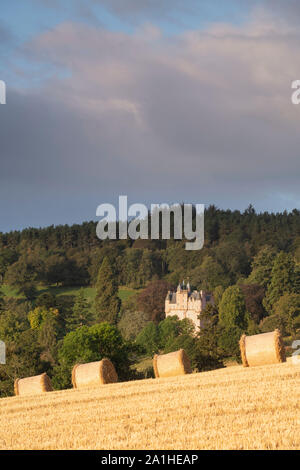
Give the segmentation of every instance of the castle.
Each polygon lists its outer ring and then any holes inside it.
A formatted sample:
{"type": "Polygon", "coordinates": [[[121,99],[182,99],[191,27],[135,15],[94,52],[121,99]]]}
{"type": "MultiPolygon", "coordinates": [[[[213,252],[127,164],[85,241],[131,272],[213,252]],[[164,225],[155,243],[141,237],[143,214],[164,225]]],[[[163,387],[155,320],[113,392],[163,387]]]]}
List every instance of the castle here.
{"type": "Polygon", "coordinates": [[[180,320],[187,318],[191,319],[195,326],[196,332],[199,331],[202,325],[201,318],[197,318],[205,308],[208,303],[214,303],[213,296],[207,292],[200,290],[200,292],[196,290],[192,291],[189,282],[188,282],[186,286],[184,280],[183,283],[178,285],[176,292],[168,292],[165,302],[165,317],[177,315],[180,320]]]}

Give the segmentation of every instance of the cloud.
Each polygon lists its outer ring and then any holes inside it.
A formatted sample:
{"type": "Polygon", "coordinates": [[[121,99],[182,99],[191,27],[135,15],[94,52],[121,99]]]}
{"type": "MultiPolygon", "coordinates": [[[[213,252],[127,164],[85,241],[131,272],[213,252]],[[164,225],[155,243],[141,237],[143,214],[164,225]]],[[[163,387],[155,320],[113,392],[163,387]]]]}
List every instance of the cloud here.
{"type": "Polygon", "coordinates": [[[137,0],[93,0],[95,4],[101,5],[106,7],[113,12],[121,16],[130,17],[135,17],[141,15],[169,15],[171,11],[186,11],[188,12],[197,10],[197,2],[199,7],[209,4],[207,0],[203,0],[199,1],[191,0],[188,3],[184,0],[167,0],[163,1],[157,0],[145,0],[141,1],[137,0]]]}
{"type": "Polygon", "coordinates": [[[181,21],[184,23],[183,15],[198,17],[200,21],[208,15],[210,21],[218,21],[223,15],[227,18],[232,18],[237,15],[242,17],[252,11],[264,11],[267,16],[279,19],[283,19],[293,23],[298,22],[300,13],[300,5],[298,0],[230,0],[222,5],[219,1],[213,0],[106,0],[72,0],[71,6],[63,0],[29,0],[34,2],[39,6],[54,10],[63,10],[69,13],[81,14],[82,16],[91,20],[95,15],[95,8],[100,7],[105,9],[115,16],[135,24],[140,24],[141,22],[161,20],[181,21]]]}
{"type": "Polygon", "coordinates": [[[293,22],[299,21],[300,13],[300,5],[298,0],[264,0],[263,3],[264,6],[268,11],[281,17],[284,17],[293,22]]]}
{"type": "MultiPolygon", "coordinates": [[[[158,16],[160,15],[169,16],[176,12],[178,13],[182,12],[198,14],[209,9],[217,11],[222,8],[219,2],[214,2],[210,0],[166,0],[162,1],[156,0],[92,0],[95,4],[99,4],[106,7],[117,15],[134,18],[140,15],[149,15],[158,16]]],[[[299,19],[300,11],[300,5],[298,0],[230,0],[225,8],[234,10],[238,8],[263,9],[274,15],[287,18],[291,20],[299,19]]]]}
{"type": "Polygon", "coordinates": [[[11,31],[7,25],[3,22],[0,19],[0,50],[3,49],[13,41],[13,35],[11,31]]]}
{"type": "MultiPolygon", "coordinates": [[[[127,194],[133,202],[193,201],[225,207],[244,208],[251,202],[261,209],[279,210],[296,207],[300,201],[299,178],[299,130],[300,108],[291,104],[291,81],[299,77],[299,54],[300,36],[295,29],[257,17],[243,28],[221,23],[201,32],[191,31],[170,39],[152,25],[138,30],[135,34],[115,33],[102,29],[69,23],[41,35],[26,47],[24,53],[38,64],[46,61],[69,72],[67,77],[48,80],[39,90],[15,90],[9,98],[10,105],[0,109],[1,172],[0,179],[1,190],[7,197],[13,191],[16,202],[20,197],[33,225],[39,224],[41,204],[52,214],[55,208],[86,220],[101,202],[109,202],[119,194],[127,194]]],[[[19,212],[15,201],[13,211],[19,212]]]]}
{"type": "MultiPolygon", "coordinates": [[[[190,13],[200,12],[203,8],[207,8],[211,2],[211,0],[189,0],[188,2],[184,0],[166,0],[162,1],[156,0],[74,0],[72,3],[72,7],[76,9],[85,6],[91,10],[96,6],[104,7],[115,15],[128,19],[137,19],[142,17],[145,21],[145,14],[148,20],[162,15],[165,17],[170,17],[174,12],[181,13],[183,12],[190,13]]],[[[65,2],[62,0],[36,0],[34,0],[48,8],[65,8],[65,2]]],[[[238,3],[238,0],[233,0],[233,3],[238,3]]]]}
{"type": "Polygon", "coordinates": [[[230,0],[223,5],[219,1],[213,0],[165,0],[161,1],[157,0],[72,0],[71,4],[62,0],[30,0],[35,2],[39,7],[43,7],[54,10],[65,11],[68,15],[69,19],[76,17],[78,19],[88,19],[90,24],[93,20],[95,24],[99,24],[99,21],[106,21],[115,28],[116,24],[120,27],[128,27],[133,25],[137,26],[146,22],[154,22],[175,27],[175,29],[182,29],[188,25],[190,21],[195,21],[198,25],[204,22],[212,22],[224,17],[234,21],[250,9],[257,0],[250,2],[247,0],[230,0]]]}

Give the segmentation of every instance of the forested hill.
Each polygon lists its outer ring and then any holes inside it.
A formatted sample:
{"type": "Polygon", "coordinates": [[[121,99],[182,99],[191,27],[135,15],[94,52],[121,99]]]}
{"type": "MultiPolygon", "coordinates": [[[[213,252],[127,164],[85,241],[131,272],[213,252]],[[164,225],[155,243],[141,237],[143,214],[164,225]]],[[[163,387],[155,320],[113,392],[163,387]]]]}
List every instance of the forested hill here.
{"type": "Polygon", "coordinates": [[[134,287],[143,287],[150,279],[165,278],[175,285],[180,278],[188,276],[195,286],[204,285],[211,290],[220,285],[226,287],[249,275],[251,271],[251,263],[262,247],[267,246],[276,252],[283,251],[291,254],[299,263],[300,251],[300,211],[295,209],[290,213],[263,213],[257,214],[251,206],[244,212],[217,209],[214,205],[205,210],[205,244],[203,249],[198,251],[185,251],[184,242],[171,240],[152,241],[148,240],[138,240],[100,241],[96,235],[96,222],[86,222],[79,225],[63,225],[44,228],[32,228],[0,234],[0,275],[3,282],[17,286],[23,282],[65,285],[93,285],[100,265],[105,256],[109,256],[117,271],[119,284],[134,287]]]}
{"type": "Polygon", "coordinates": [[[211,206],[205,213],[205,243],[203,249],[196,251],[185,251],[185,241],[163,240],[130,240],[100,241],[96,236],[96,222],[79,225],[30,229],[0,235],[0,340],[6,343],[7,362],[0,366],[0,396],[12,395],[14,378],[36,375],[46,371],[57,389],[70,387],[71,371],[75,363],[95,361],[107,356],[115,364],[120,380],[149,377],[153,372],[151,364],[154,353],[171,352],[183,348],[190,358],[193,369],[200,371],[222,367],[225,360],[239,359],[238,343],[242,333],[255,334],[280,328],[289,347],[300,336],[300,213],[296,209],[292,213],[270,214],[256,214],[251,206],[245,213],[219,210],[211,206]],[[164,304],[167,291],[188,277],[193,288],[208,290],[213,293],[215,304],[209,304],[201,314],[205,325],[195,337],[189,319],[164,318],[164,304]]]}

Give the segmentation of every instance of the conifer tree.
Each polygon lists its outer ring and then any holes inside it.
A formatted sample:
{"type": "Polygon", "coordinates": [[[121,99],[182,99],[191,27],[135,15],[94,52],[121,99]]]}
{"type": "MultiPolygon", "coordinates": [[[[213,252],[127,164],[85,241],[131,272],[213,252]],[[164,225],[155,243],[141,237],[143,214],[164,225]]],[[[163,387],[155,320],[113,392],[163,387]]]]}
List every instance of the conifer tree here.
{"type": "Polygon", "coordinates": [[[117,320],[121,302],[118,296],[118,285],[116,273],[108,258],[105,257],[99,270],[96,286],[95,311],[95,315],[96,321],[101,322],[106,321],[112,324],[115,324],[117,320]]]}
{"type": "Polygon", "coordinates": [[[264,305],[267,311],[271,313],[274,305],[279,299],[279,298],[285,294],[291,293],[295,292],[296,286],[295,264],[291,256],[281,251],[276,257],[274,263],[271,274],[271,280],[268,286],[266,296],[264,300],[264,305]]]}
{"type": "Polygon", "coordinates": [[[222,299],[219,305],[219,316],[220,324],[226,328],[232,328],[234,327],[245,328],[247,324],[246,317],[246,307],[244,298],[240,287],[236,286],[229,286],[225,291],[222,297],[222,299]]]}
{"type": "Polygon", "coordinates": [[[0,288],[0,314],[1,312],[4,308],[4,299],[3,292],[1,290],[0,288]]]}
{"type": "Polygon", "coordinates": [[[274,248],[267,245],[262,248],[254,258],[251,267],[252,267],[252,271],[249,277],[249,282],[252,283],[258,284],[266,288],[270,280],[275,257],[276,257],[276,252],[274,248]]]}
{"type": "Polygon", "coordinates": [[[89,302],[86,300],[85,295],[84,289],[82,287],[77,295],[74,305],[73,310],[66,322],[67,324],[67,328],[70,332],[81,326],[86,325],[91,325],[93,318],[91,311],[89,302]]]}

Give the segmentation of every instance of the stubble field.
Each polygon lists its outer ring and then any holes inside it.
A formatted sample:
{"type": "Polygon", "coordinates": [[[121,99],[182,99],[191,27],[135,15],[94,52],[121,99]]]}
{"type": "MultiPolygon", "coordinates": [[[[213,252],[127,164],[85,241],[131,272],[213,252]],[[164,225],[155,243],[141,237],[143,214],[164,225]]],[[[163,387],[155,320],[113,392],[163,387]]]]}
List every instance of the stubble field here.
{"type": "Polygon", "coordinates": [[[300,449],[300,365],[293,365],[290,361],[282,364],[252,368],[237,366],[214,371],[172,378],[154,379],[107,385],[82,391],[74,390],[58,391],[30,397],[17,397],[0,399],[0,449],[172,449],[300,449]]]}

